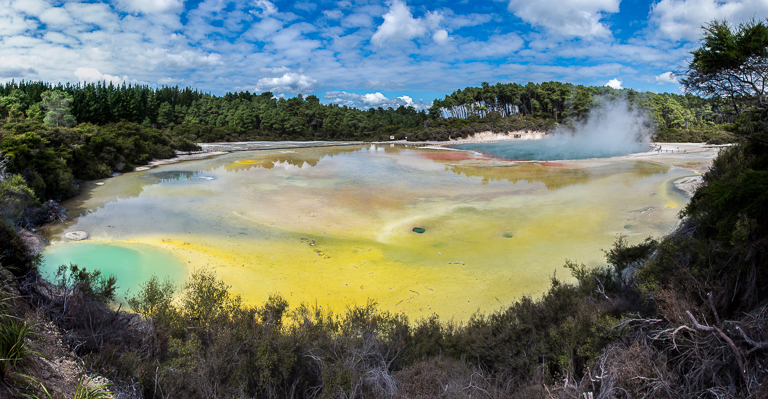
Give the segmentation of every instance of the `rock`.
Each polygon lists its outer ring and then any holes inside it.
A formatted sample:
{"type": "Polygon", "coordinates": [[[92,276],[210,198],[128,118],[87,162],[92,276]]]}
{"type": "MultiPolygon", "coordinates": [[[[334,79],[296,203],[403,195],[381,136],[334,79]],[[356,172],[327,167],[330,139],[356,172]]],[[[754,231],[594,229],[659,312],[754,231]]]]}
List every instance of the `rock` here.
{"type": "Polygon", "coordinates": [[[681,191],[688,197],[690,198],[694,195],[696,191],[703,183],[703,177],[700,175],[694,176],[685,177],[678,179],[673,182],[674,186],[681,191]]]}
{"type": "Polygon", "coordinates": [[[64,234],[64,237],[70,240],[74,241],[78,241],[87,239],[89,236],[88,232],[83,231],[72,231],[64,234]]]}

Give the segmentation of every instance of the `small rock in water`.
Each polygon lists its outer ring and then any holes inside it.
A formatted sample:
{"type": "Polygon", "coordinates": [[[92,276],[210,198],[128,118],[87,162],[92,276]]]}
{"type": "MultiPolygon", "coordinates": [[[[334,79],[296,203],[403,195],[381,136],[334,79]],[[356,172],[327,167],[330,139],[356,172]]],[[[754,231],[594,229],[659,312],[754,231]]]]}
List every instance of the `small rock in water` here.
{"type": "Polygon", "coordinates": [[[421,234],[424,233],[426,230],[424,228],[416,227],[411,231],[421,234]]]}
{"type": "Polygon", "coordinates": [[[65,238],[70,239],[68,240],[78,241],[86,239],[89,236],[87,232],[83,231],[72,231],[64,234],[65,238]]]}

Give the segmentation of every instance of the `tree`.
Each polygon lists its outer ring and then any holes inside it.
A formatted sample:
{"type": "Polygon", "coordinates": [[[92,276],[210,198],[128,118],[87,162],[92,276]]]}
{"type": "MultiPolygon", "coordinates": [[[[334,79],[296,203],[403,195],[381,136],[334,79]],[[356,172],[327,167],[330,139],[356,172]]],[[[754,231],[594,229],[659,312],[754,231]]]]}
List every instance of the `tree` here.
{"type": "Polygon", "coordinates": [[[76,119],[70,112],[70,108],[72,104],[73,100],[72,96],[61,91],[47,91],[41,94],[42,99],[41,104],[47,111],[45,115],[44,122],[45,125],[54,127],[65,126],[72,126],[76,124],[76,119]]]}
{"type": "Polygon", "coordinates": [[[738,30],[734,31],[726,21],[715,21],[704,27],[703,45],[692,52],[693,58],[688,67],[685,78],[681,80],[688,91],[711,97],[729,97],[736,112],[741,113],[744,107],[753,107],[761,111],[768,108],[767,89],[765,80],[768,73],[768,27],[766,23],[753,21],[739,25],[738,30]]]}
{"type": "Polygon", "coordinates": [[[39,104],[33,104],[28,108],[26,113],[27,115],[27,119],[31,121],[43,121],[45,116],[45,115],[39,104]]]}

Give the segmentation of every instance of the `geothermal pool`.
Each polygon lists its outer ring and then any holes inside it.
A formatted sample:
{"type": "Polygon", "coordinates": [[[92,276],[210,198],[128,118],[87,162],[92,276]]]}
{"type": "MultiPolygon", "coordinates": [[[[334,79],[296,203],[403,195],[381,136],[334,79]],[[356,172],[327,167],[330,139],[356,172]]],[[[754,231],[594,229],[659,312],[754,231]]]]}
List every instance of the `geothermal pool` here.
{"type": "Polygon", "coordinates": [[[604,262],[601,249],[608,249],[619,233],[633,242],[667,233],[676,223],[678,210],[688,201],[670,182],[691,172],[652,162],[621,159],[596,159],[562,162],[507,162],[471,152],[384,145],[370,145],[238,152],[207,159],[159,167],[84,185],[81,195],[65,203],[71,220],[48,229],[51,244],[44,253],[44,272],[51,274],[59,264],[74,263],[117,275],[121,291],[136,292],[138,284],[154,274],[182,283],[189,272],[198,268],[210,268],[250,304],[261,304],[270,294],[281,293],[293,306],[303,301],[337,309],[375,299],[381,308],[419,318],[433,315],[465,321],[474,311],[491,312],[525,295],[539,295],[547,289],[551,274],[570,279],[563,265],[565,258],[595,266],[604,262]],[[88,241],[70,242],[62,234],[81,229],[91,234],[88,241]]]}

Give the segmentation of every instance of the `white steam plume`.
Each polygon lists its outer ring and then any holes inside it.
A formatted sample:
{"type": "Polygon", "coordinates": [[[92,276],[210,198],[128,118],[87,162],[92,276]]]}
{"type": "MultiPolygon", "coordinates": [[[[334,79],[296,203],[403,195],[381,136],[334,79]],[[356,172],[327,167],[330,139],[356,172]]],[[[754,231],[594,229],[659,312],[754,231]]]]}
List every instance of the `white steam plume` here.
{"type": "Polygon", "coordinates": [[[558,127],[551,136],[544,139],[548,147],[557,147],[568,148],[567,152],[573,154],[572,158],[580,158],[595,157],[591,154],[606,154],[606,156],[630,153],[647,150],[651,139],[652,130],[650,120],[646,111],[636,108],[632,109],[627,101],[623,99],[608,100],[604,99],[597,99],[598,105],[591,110],[587,119],[582,122],[577,122],[573,128],[558,127]]]}

